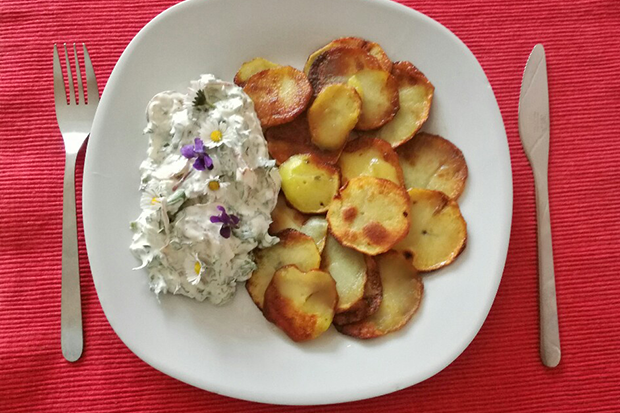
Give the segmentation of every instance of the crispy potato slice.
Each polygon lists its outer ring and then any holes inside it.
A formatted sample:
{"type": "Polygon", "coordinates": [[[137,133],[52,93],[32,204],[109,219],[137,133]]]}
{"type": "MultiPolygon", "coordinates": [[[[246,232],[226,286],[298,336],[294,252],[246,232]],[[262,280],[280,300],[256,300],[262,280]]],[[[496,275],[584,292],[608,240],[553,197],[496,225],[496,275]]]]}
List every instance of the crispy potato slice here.
{"type": "Polygon", "coordinates": [[[430,271],[446,266],[455,260],[465,247],[467,238],[467,225],[461,214],[458,204],[441,192],[415,188],[408,191],[411,201],[411,225],[408,235],[400,242],[394,248],[413,264],[418,271],[430,271]]]}
{"type": "Polygon", "coordinates": [[[395,148],[412,138],[428,118],[433,97],[434,91],[434,87],[423,74],[410,62],[403,61],[394,63],[392,73],[398,85],[398,89],[400,109],[394,118],[389,122],[376,131],[372,131],[372,136],[386,140],[395,148]]]}
{"type": "Polygon", "coordinates": [[[362,103],[360,97],[354,88],[343,84],[333,84],[325,87],[318,95],[308,110],[307,114],[312,142],[318,147],[324,150],[333,151],[337,151],[343,147],[350,133],[354,128],[360,119],[360,115],[362,103]]]}
{"type": "Polygon", "coordinates": [[[266,318],[284,331],[292,340],[299,342],[314,339],[327,330],[331,324],[338,299],[335,282],[329,273],[317,269],[304,272],[294,265],[289,265],[277,270],[265,292],[263,312],[266,318]]]}
{"type": "Polygon", "coordinates": [[[311,54],[308,59],[304,67],[304,73],[308,74],[312,64],[320,54],[327,50],[338,47],[360,48],[366,51],[377,59],[384,70],[390,72],[392,67],[392,62],[379,44],[355,37],[345,37],[336,39],[311,54]]]}
{"type": "Polygon", "coordinates": [[[423,286],[422,279],[408,261],[393,250],[376,258],[383,289],[383,298],[377,312],[358,322],[342,325],[335,325],[339,332],[356,338],[365,339],[379,337],[400,329],[409,321],[419,308],[423,295],[423,286]]]}
{"type": "Polygon", "coordinates": [[[283,124],[291,121],[305,110],[312,96],[312,88],[306,76],[300,71],[290,66],[282,66],[265,70],[255,74],[248,79],[243,89],[253,101],[257,115],[263,128],[283,124]]]}
{"type": "Polygon", "coordinates": [[[347,83],[348,79],[362,69],[382,69],[379,61],[364,50],[359,48],[336,47],[327,50],[322,53],[315,59],[310,68],[308,78],[316,95],[326,86],[330,84],[347,83]]]}
{"type": "Polygon", "coordinates": [[[337,313],[334,317],[333,324],[348,324],[359,321],[375,313],[381,304],[383,293],[379,272],[374,257],[365,256],[367,280],[364,286],[364,293],[362,299],[351,306],[348,310],[341,313],[337,313]]]}
{"type": "Polygon", "coordinates": [[[403,187],[385,179],[366,176],[361,176],[349,180],[332,202],[327,215],[332,235],[343,245],[369,255],[375,255],[385,252],[406,236],[410,226],[409,207],[410,202],[407,193],[403,187]]]}
{"type": "Polygon", "coordinates": [[[315,242],[320,253],[323,251],[326,241],[328,229],[328,223],[326,219],[322,216],[313,216],[306,220],[299,231],[311,237],[315,242]]]}
{"type": "Polygon", "coordinates": [[[342,184],[346,184],[348,180],[358,176],[370,176],[389,180],[399,185],[404,185],[403,172],[397,155],[388,142],[379,139],[363,137],[349,142],[345,147],[338,163],[341,170],[342,184]]]}
{"type": "Polygon", "coordinates": [[[257,267],[250,278],[246,283],[246,288],[255,304],[262,310],[265,291],[270,282],[272,277],[276,270],[284,266],[293,264],[303,271],[308,271],[315,268],[319,268],[320,264],[320,255],[315,243],[310,237],[296,230],[288,229],[276,235],[281,239],[279,243],[271,247],[256,251],[255,256],[257,267]]]}
{"type": "Polygon", "coordinates": [[[273,235],[287,229],[294,229],[300,231],[304,223],[307,219],[307,216],[301,213],[288,205],[284,196],[282,193],[280,193],[275,207],[271,214],[272,222],[269,228],[269,233],[273,235]]]}
{"type": "Polygon", "coordinates": [[[418,133],[415,137],[397,149],[399,155],[407,189],[418,188],[437,190],[442,192],[452,199],[457,199],[463,191],[468,174],[468,169],[464,156],[458,147],[442,137],[425,133],[418,133]]]}
{"type": "Polygon", "coordinates": [[[399,109],[399,98],[398,85],[395,79],[390,73],[383,70],[369,69],[362,69],[348,79],[348,84],[356,89],[361,98],[362,103],[361,112],[356,128],[359,130],[367,130],[379,128],[394,118],[399,109]]]}
{"type": "Polygon", "coordinates": [[[305,213],[319,213],[327,211],[340,186],[340,181],[339,172],[337,168],[329,164],[324,163],[319,159],[309,154],[292,155],[287,161],[280,165],[279,171],[282,179],[282,189],[287,199],[292,206],[298,210],[305,213]]]}
{"type": "Polygon", "coordinates": [[[269,152],[279,166],[292,156],[298,154],[312,154],[325,163],[335,164],[339,158],[342,148],[336,151],[323,151],[312,143],[306,114],[304,113],[291,122],[267,129],[265,133],[269,152]]]}
{"type": "Polygon", "coordinates": [[[326,245],[322,255],[321,268],[330,273],[335,280],[339,298],[338,304],[336,308],[336,313],[340,313],[348,310],[355,305],[363,301],[364,287],[367,281],[367,268],[365,259],[363,254],[355,250],[343,246],[330,234],[326,241],[326,245]]]}
{"type": "Polygon", "coordinates": [[[234,78],[234,83],[241,87],[243,87],[251,76],[264,70],[280,67],[281,66],[277,64],[260,57],[258,57],[248,61],[244,62],[236,74],[234,78]]]}

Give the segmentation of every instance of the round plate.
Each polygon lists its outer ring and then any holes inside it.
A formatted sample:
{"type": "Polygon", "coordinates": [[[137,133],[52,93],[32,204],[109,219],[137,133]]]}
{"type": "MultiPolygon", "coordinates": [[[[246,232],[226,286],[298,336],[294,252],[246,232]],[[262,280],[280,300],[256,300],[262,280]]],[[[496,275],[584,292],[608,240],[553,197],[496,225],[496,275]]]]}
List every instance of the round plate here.
{"type": "Polygon", "coordinates": [[[94,282],[105,314],[118,336],[142,360],[164,373],[205,390],[237,398],[279,404],[323,404],[357,400],[389,393],[425,380],[446,367],[464,350],[479,330],[490,309],[500,281],[507,251],[512,216],[512,182],[508,145],[498,105],[482,68],[467,47],[442,25],[419,13],[390,1],[328,0],[190,0],[170,8],[144,27],[123,53],[108,81],[99,106],[88,146],[84,175],[83,208],[86,241],[94,282]],[[468,246],[456,263],[436,273],[425,276],[425,295],[421,309],[404,329],[377,340],[361,341],[339,335],[333,328],[315,341],[297,345],[264,319],[241,286],[233,302],[221,308],[170,294],[159,299],[149,290],[145,271],[131,271],[138,263],[128,250],[131,239],[129,223],[139,215],[139,164],[146,157],[147,139],[141,132],[145,126],[145,108],[152,95],[164,90],[185,91],[189,81],[206,72],[230,80],[243,62],[257,56],[301,68],[309,54],[336,37],[358,36],[380,43],[392,60],[411,60],[436,87],[431,117],[424,130],[442,135],[461,148],[468,163],[470,177],[460,203],[469,231],[468,246]]]}

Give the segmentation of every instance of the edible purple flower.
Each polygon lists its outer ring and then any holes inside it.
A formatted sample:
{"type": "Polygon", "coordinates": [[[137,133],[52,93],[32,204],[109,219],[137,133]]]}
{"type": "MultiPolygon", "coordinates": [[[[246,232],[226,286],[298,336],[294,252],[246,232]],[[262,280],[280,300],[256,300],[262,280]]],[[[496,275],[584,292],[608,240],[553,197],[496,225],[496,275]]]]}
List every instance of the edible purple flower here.
{"type": "Polygon", "coordinates": [[[228,214],[223,206],[217,206],[217,209],[221,212],[220,215],[215,215],[210,217],[210,221],[213,223],[221,223],[220,235],[225,238],[229,238],[231,234],[231,228],[237,228],[240,220],[236,215],[232,214],[228,214]]]}
{"type": "Polygon", "coordinates": [[[210,156],[206,153],[203,141],[199,138],[195,138],[194,145],[186,145],[181,148],[181,154],[185,157],[189,159],[197,158],[192,166],[197,170],[202,171],[206,169],[211,170],[213,169],[213,162],[210,156]]]}

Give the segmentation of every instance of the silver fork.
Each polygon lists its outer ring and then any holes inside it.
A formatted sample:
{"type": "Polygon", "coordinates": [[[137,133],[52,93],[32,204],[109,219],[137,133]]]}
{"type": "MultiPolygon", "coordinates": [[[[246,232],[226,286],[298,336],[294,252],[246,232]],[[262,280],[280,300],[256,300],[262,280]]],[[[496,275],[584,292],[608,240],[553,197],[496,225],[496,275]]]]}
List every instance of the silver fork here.
{"type": "Polygon", "coordinates": [[[77,154],[90,131],[99,99],[99,94],[93,67],[85,45],[83,47],[88,99],[86,103],[79,61],[75,43],[73,48],[79,100],[75,95],[71,66],[66,44],[63,45],[66,63],[69,103],[67,103],[66,91],[57,47],[54,43],[54,59],[53,66],[55,105],[58,124],[63,138],[66,154],[63,193],[62,261],[61,302],[61,346],[63,355],[70,363],[78,360],[82,353],[83,343],[80,286],[77,237],[75,186],[75,167],[77,154]]]}

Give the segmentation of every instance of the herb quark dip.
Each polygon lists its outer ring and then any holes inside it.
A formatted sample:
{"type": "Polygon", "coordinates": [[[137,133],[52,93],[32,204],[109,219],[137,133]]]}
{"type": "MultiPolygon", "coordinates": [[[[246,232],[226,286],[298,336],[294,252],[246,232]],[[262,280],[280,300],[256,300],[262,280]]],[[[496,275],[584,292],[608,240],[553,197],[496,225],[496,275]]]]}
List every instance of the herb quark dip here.
{"type": "Polygon", "coordinates": [[[248,279],[256,267],[252,252],[257,247],[264,248],[274,244],[279,240],[269,235],[268,230],[280,187],[280,178],[274,161],[269,159],[266,143],[252,102],[239,86],[216,79],[213,75],[202,75],[198,81],[191,82],[188,93],[164,92],[155,95],[148,104],[146,133],[150,139],[147,157],[141,164],[141,214],[131,225],[134,235],[130,249],[148,271],[150,287],[156,294],[165,293],[181,294],[200,301],[207,300],[215,304],[223,304],[234,295],[237,283],[248,279]]]}

